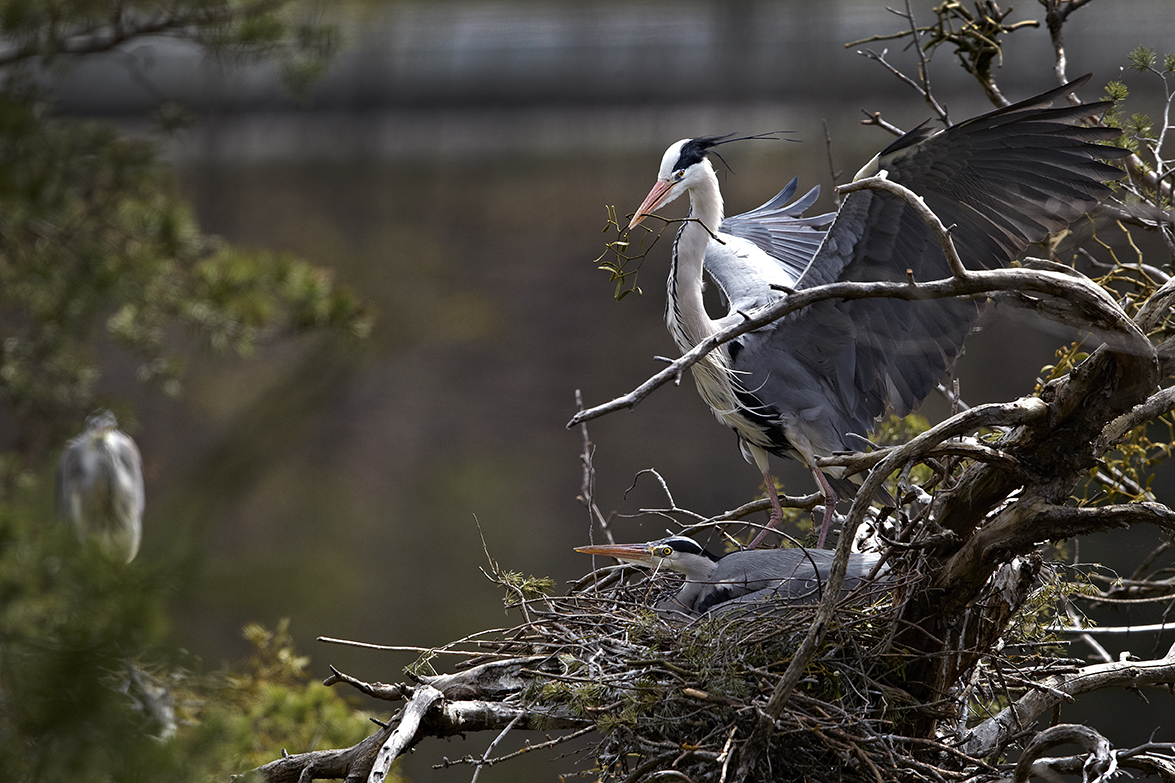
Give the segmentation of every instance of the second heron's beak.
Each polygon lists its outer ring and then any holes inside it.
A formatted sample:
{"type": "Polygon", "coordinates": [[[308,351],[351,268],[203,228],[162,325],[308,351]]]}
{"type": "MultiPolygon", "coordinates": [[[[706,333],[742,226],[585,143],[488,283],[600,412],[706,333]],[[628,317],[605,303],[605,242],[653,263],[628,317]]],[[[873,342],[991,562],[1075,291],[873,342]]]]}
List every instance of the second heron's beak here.
{"type": "Polygon", "coordinates": [[[616,558],[628,562],[649,565],[653,564],[653,557],[647,545],[643,544],[633,545],[601,545],[577,547],[575,551],[591,555],[610,557],[616,558]]]}
{"type": "Polygon", "coordinates": [[[665,179],[659,179],[638,209],[631,220],[628,230],[632,229],[638,225],[647,217],[655,212],[658,208],[671,199],[668,198],[674,183],[665,179]]]}

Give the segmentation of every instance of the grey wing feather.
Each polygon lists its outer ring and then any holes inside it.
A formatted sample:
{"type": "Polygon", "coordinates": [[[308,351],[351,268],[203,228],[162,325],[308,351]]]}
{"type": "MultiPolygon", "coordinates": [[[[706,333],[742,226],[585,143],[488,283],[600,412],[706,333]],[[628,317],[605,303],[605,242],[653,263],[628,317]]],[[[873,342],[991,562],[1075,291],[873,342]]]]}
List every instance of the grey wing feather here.
{"type": "MultiPolygon", "coordinates": [[[[712,577],[717,583],[696,607],[699,614],[724,603],[750,598],[794,603],[819,600],[836,554],[830,550],[795,548],[772,550],[753,550],[732,553],[722,558],[712,577]]],[[[872,554],[852,554],[841,590],[844,594],[858,587],[878,563],[879,556],[872,554]]]]}
{"type": "MultiPolygon", "coordinates": [[[[1068,225],[1111,193],[1103,182],[1123,175],[1121,171],[1101,161],[1124,157],[1127,151],[1099,144],[1117,137],[1116,129],[1078,127],[1071,123],[1107,108],[1107,103],[1051,109],[1047,106],[1084,83],[1084,79],[936,133],[920,127],[892,143],[874,162],[894,180],[918,194],[948,227],[963,261],[970,268],[1005,266],[1029,245],[1068,225]]],[[[780,410],[789,411],[792,427],[805,427],[817,453],[859,448],[862,442],[847,433],[865,434],[887,409],[903,415],[918,405],[953,363],[982,308],[978,303],[951,299],[912,301],[877,299],[821,302],[741,339],[731,367],[741,378],[747,403],[768,422],[777,420],[780,410]]],[[[844,202],[821,247],[797,283],[801,289],[841,280],[866,281],[916,279],[924,282],[949,277],[950,271],[938,242],[913,208],[900,198],[879,190],[851,194],[844,202]]]]}
{"type": "Polygon", "coordinates": [[[827,225],[835,217],[832,213],[806,217],[802,214],[813,205],[819,196],[819,186],[815,187],[794,202],[788,203],[797,190],[797,179],[793,178],[781,192],[764,204],[746,213],[726,218],[720,226],[723,242],[712,240],[708,245],[704,262],[704,270],[719,288],[730,310],[746,310],[764,305],[783,295],[780,287],[790,287],[794,285],[824,240],[825,232],[817,227],[827,225]],[[748,254],[740,244],[740,240],[762,251],[766,256],[748,254]]]}
{"type": "Polygon", "coordinates": [[[761,206],[742,214],[726,218],[720,226],[720,231],[750,241],[781,264],[794,279],[798,279],[809,264],[824,238],[825,232],[816,228],[831,223],[836,213],[804,217],[803,213],[814,205],[821,190],[817,185],[793,203],[787,203],[797,189],[798,178],[793,178],[780,193],[761,206]]]}

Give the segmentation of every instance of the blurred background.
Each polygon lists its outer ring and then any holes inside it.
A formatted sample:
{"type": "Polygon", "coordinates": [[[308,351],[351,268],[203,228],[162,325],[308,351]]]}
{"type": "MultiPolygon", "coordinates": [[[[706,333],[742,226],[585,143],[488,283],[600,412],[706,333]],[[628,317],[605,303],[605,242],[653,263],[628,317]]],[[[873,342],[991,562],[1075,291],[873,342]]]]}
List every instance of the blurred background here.
{"type": "MultiPolygon", "coordinates": [[[[160,97],[186,102],[194,122],[163,141],[203,229],[238,245],[292,253],[326,268],[372,306],[373,335],[352,352],[327,352],[296,340],[269,342],[250,360],[199,359],[177,400],[137,385],[132,360],[112,350],[98,382],[100,396],[132,399],[137,421],[128,426],[143,452],[148,487],[142,561],[168,556],[184,564],[172,622],[182,644],[212,665],[244,655],[243,624],[292,618],[291,631],[320,679],[329,662],[362,679],[396,681],[413,653],[377,653],[315,643],[318,636],[427,647],[516,620],[503,613],[501,591],[480,572],[489,553],[503,568],[564,582],[587,573],[591,562],[571,549],[589,541],[591,520],[582,503],[582,433],[566,429],[579,389],[589,407],[628,391],[662,366],[653,357],[674,351],[662,322],[669,237],[655,247],[638,274],[643,294],[618,301],[596,260],[605,250],[608,208],[630,215],[652,186],[664,147],[688,135],[789,131],[788,141],[757,141],[724,147],[723,193],[731,215],[758,206],[797,175],[801,190],[822,186],[818,212],[832,209],[833,170],[844,181],[893,137],[859,122],[870,111],[907,130],[932,115],[907,86],[844,43],[904,28],[882,0],[655,2],[436,1],[332,5],[323,20],[341,27],[343,51],[302,99],[289,96],[269,66],[225,66],[186,44],[154,40],[55,74],[62,112],[108,120],[130,135],[150,135],[160,97]]],[[[589,425],[596,469],[595,500],[624,542],[663,535],[668,519],[641,511],[672,505],[646,468],[659,471],[679,507],[712,517],[761,493],[757,472],[740,458],[733,435],[716,424],[688,381],[589,425]]],[[[1094,3],[1074,15],[1066,29],[1069,77],[1095,72],[1081,98],[1093,101],[1138,44],[1175,49],[1169,0],[1094,3]]],[[[973,404],[1025,395],[1066,335],[998,311],[971,340],[958,370],[963,398],[973,404]]],[[[1014,34],[997,76],[1006,95],[1016,101],[1053,86],[1051,48],[1045,30],[1014,34]]],[[[932,66],[936,91],[958,121],[991,108],[944,48],[932,66]]],[[[405,763],[409,776],[429,780],[439,756],[482,752],[476,741],[424,748],[405,763]]],[[[812,492],[810,475],[794,464],[779,465],[788,493],[812,492]]],[[[912,72],[913,59],[900,43],[880,41],[894,63],[912,72]]],[[[933,421],[948,409],[933,398],[923,410],[933,421]]],[[[931,2],[912,3],[920,21],[931,21],[931,2]]],[[[1141,103],[1158,97],[1125,77],[1141,103]]],[[[1131,561],[1156,537],[1141,530],[1131,561]]]]}

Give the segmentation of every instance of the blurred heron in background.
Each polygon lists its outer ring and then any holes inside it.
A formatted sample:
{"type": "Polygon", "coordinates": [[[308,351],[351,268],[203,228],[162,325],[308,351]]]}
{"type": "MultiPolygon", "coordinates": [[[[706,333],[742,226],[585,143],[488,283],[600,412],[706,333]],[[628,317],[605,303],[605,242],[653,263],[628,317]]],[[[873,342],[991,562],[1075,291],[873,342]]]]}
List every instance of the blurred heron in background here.
{"type": "MultiPolygon", "coordinates": [[[[904,416],[924,400],[960,354],[965,339],[983,310],[983,302],[959,298],[923,299],[871,298],[821,301],[717,347],[691,368],[700,393],[717,418],[736,432],[744,457],[760,469],[773,510],[768,526],[750,544],[753,549],[784,516],[768,466],[768,455],[795,458],[811,468],[827,500],[817,546],[824,547],[838,494],[855,495],[855,483],[839,468],[817,469],[819,458],[862,449],[876,420],[888,411],[904,416]]],[[[724,136],[682,139],[664,153],[656,184],[633,216],[629,230],[680,195],[689,195],[690,210],[673,243],[666,315],[668,330],[683,353],[726,327],[796,291],[836,282],[929,282],[953,275],[938,240],[911,203],[887,191],[866,190],[849,194],[835,214],[803,217],[817,199],[816,188],[793,202],[795,179],[771,201],[748,213],[724,218],[722,194],[709,156],[717,145],[742,140],[724,136]],[[703,303],[703,272],[718,288],[728,309],[721,318],[711,318],[703,303]]],[[[1102,161],[1125,157],[1128,151],[1104,144],[1120,134],[1115,128],[1084,126],[1084,120],[1111,107],[1109,102],[1052,107],[1090,79],[1088,75],[1051,91],[936,132],[924,123],[893,142],[858,173],[856,180],[881,175],[913,192],[949,227],[963,265],[972,270],[1007,266],[1030,244],[1066,227],[1112,193],[1104,183],[1124,173],[1102,161]]]]}
{"type": "Polygon", "coordinates": [[[60,459],[57,479],[59,514],[73,522],[80,541],[94,540],[108,556],[129,562],[134,559],[140,546],[145,498],[140,452],[132,439],[117,428],[117,418],[109,411],[101,411],[87,418],[85,432],[69,441],[60,459]]]}

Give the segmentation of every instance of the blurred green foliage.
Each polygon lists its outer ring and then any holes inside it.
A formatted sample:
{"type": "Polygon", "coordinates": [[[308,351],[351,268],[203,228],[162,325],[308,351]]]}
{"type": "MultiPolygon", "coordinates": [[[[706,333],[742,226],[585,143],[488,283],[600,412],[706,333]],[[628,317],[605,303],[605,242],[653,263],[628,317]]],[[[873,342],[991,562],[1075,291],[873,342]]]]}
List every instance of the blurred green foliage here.
{"type": "Polygon", "coordinates": [[[306,669],[310,660],[295,653],[287,619],[272,631],[254,623],[244,628],[244,635],[254,646],[254,653],[246,662],[211,679],[212,686],[193,689],[192,697],[201,704],[189,729],[181,730],[180,741],[191,757],[208,760],[217,780],[274,761],[280,748],[295,752],[352,746],[377,730],[369,714],[358,710],[335,689],[311,680],[306,669]]]}
{"type": "MultiPolygon", "coordinates": [[[[251,625],[246,631],[255,655],[242,665],[209,674],[170,642],[166,608],[181,575],[163,561],[117,564],[77,540],[69,526],[54,519],[46,477],[62,441],[99,402],[95,384],[114,350],[135,357],[137,379],[178,394],[186,357],[200,347],[247,356],[258,344],[310,334],[321,340],[349,340],[367,335],[371,320],[356,296],[334,285],[330,272],[288,255],[235,248],[201,231],[152,139],[127,139],[106,124],[62,115],[55,104],[54,79],[84,58],[106,56],[124,45],[161,36],[185,40],[226,64],[261,61],[278,65],[289,88],[302,90],[330,59],[336,36],[308,3],[247,0],[52,0],[0,0],[0,414],[16,427],[15,445],[0,458],[0,779],[18,781],[175,781],[220,779],[271,760],[281,746],[296,751],[353,744],[375,728],[335,691],[307,681],[306,659],[295,655],[286,624],[273,632],[251,625]]],[[[164,129],[186,113],[160,99],[164,129]]]]}
{"type": "Polygon", "coordinates": [[[376,727],[337,691],[309,680],[307,659],[296,654],[285,620],[273,632],[252,624],[244,630],[255,651],[247,661],[211,674],[198,673],[199,665],[169,646],[165,606],[175,584],[168,567],[139,560],[125,565],[106,559],[98,549],[80,544],[67,524],[40,523],[44,495],[31,485],[0,505],[0,767],[5,781],[190,781],[221,780],[272,760],[282,746],[294,752],[356,744],[376,727]]]}
{"type": "Polygon", "coordinates": [[[0,36],[9,48],[0,58],[0,303],[0,400],[20,426],[19,453],[26,464],[34,463],[95,405],[99,353],[105,344],[119,345],[138,358],[138,377],[174,394],[179,392],[185,352],[197,343],[245,355],[260,341],[326,328],[329,333],[363,337],[371,327],[368,315],[353,294],[334,285],[329,272],[288,256],[233,248],[201,232],[187,205],[177,196],[171,170],[160,160],[153,141],[123,138],[106,124],[55,115],[50,75],[86,54],[97,57],[117,43],[159,34],[188,38],[229,61],[265,57],[278,60],[290,80],[304,80],[332,49],[333,34],[301,19],[284,4],[199,0],[168,4],[83,0],[49,3],[0,0],[0,36]]]}

